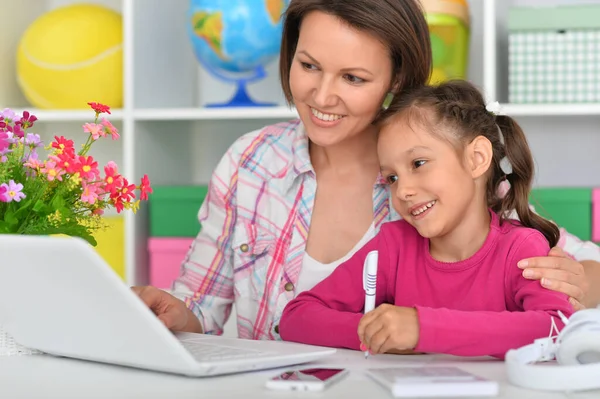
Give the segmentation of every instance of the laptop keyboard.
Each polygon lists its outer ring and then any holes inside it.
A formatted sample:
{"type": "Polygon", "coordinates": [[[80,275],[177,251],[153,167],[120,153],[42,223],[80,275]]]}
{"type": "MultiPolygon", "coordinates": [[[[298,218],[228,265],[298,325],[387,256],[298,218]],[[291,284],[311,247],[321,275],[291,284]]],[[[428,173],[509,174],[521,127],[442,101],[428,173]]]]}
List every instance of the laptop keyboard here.
{"type": "Polygon", "coordinates": [[[194,357],[198,362],[205,362],[219,360],[231,360],[253,358],[251,359],[270,357],[277,354],[276,352],[262,351],[245,348],[234,347],[230,347],[213,343],[207,344],[190,341],[180,341],[183,345],[194,357]]]}

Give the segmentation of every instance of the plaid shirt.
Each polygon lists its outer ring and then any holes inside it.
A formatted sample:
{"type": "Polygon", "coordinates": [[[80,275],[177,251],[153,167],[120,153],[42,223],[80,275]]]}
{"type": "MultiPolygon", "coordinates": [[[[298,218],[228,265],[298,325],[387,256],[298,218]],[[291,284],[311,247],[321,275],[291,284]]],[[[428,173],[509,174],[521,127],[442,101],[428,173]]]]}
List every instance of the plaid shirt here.
{"type": "MultiPolygon", "coordinates": [[[[286,304],[297,295],[295,288],[301,269],[316,191],[316,177],[310,161],[307,138],[301,122],[296,120],[269,126],[244,135],[231,146],[216,168],[210,183],[208,196],[198,211],[202,229],[189,250],[182,266],[180,275],[172,287],[174,294],[185,301],[187,305],[200,320],[206,334],[220,334],[235,302],[239,338],[279,340],[278,323],[286,304]]],[[[384,222],[400,218],[390,205],[389,187],[381,177],[373,185],[374,222],[376,233],[384,222]]],[[[564,231],[559,245],[577,259],[600,259],[600,250],[595,244],[582,242],[564,231]]]]}

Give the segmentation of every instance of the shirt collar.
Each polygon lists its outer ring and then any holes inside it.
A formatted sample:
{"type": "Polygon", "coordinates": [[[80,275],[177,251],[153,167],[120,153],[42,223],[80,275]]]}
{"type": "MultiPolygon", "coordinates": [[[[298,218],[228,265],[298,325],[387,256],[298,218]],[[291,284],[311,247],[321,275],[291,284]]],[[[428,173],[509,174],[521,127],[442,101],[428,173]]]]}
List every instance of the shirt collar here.
{"type": "Polygon", "coordinates": [[[288,165],[288,172],[283,175],[283,179],[284,189],[287,191],[291,189],[297,177],[305,173],[314,171],[310,158],[309,149],[309,143],[304,126],[300,120],[298,120],[295,125],[292,126],[288,133],[291,144],[292,151],[290,163],[288,165]]]}
{"type": "Polygon", "coordinates": [[[309,151],[309,141],[304,126],[300,120],[295,130],[295,135],[293,138],[292,148],[293,156],[293,165],[296,176],[308,172],[313,171],[313,167],[311,161],[309,151]]]}

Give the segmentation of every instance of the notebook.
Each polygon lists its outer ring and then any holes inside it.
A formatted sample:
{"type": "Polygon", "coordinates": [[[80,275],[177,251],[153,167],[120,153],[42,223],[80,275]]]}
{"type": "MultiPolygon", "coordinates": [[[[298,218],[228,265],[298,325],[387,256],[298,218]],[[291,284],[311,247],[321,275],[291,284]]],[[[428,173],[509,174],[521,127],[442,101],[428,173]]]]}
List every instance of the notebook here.
{"type": "Polygon", "coordinates": [[[394,397],[458,397],[481,396],[497,396],[499,391],[499,385],[496,381],[488,380],[455,367],[428,366],[420,367],[405,367],[389,368],[367,369],[366,374],[389,390],[394,397]]]}

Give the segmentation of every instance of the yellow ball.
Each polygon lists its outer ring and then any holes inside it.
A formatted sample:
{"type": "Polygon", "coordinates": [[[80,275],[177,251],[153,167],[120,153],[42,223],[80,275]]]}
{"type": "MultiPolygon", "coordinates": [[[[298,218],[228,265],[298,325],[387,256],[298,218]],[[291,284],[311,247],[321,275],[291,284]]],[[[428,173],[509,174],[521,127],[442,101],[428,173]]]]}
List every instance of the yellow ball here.
{"type": "Polygon", "coordinates": [[[28,27],[19,43],[17,53],[17,77],[19,85],[28,101],[34,106],[45,109],[72,109],[87,108],[87,101],[100,102],[115,108],[122,107],[123,100],[122,45],[122,19],[120,14],[103,6],[88,4],[78,4],[55,9],[41,16],[28,27]]]}

